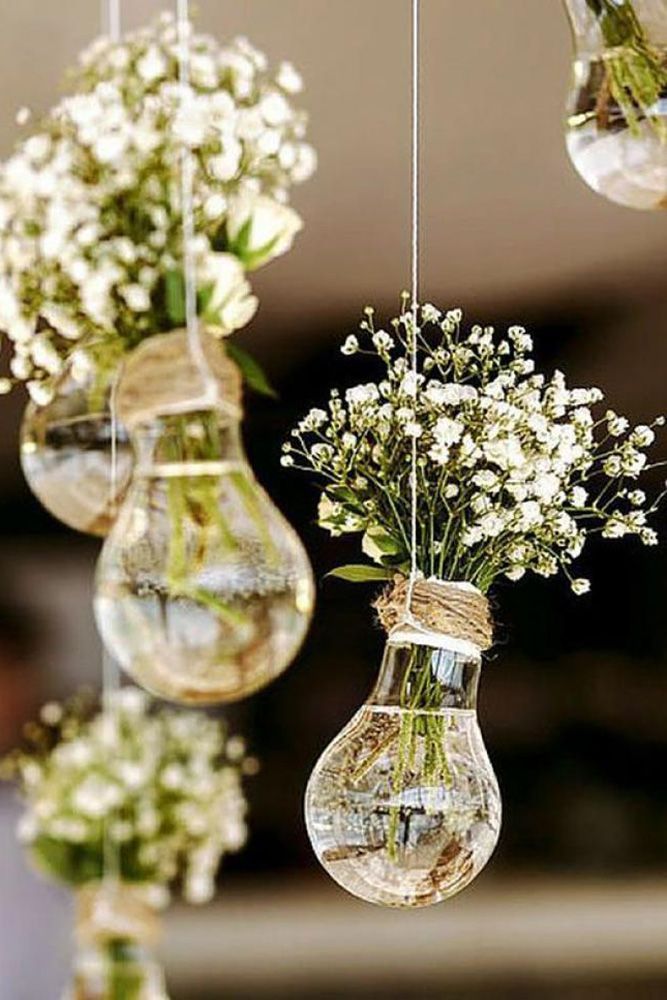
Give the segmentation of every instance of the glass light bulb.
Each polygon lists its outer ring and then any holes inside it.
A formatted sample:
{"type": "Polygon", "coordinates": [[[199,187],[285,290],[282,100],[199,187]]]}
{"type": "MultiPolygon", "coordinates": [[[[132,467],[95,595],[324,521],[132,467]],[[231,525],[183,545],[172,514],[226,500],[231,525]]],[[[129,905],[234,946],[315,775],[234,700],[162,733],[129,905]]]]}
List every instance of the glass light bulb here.
{"type": "Polygon", "coordinates": [[[112,495],[111,424],[108,381],[92,368],[82,377],[73,378],[71,363],[57,382],[53,399],[47,405],[38,406],[33,402],[28,404],[22,421],[20,452],[22,468],[30,489],[45,508],[60,521],[77,531],[105,537],[111,527],[118,504],[128,486],[132,467],[132,452],[126,432],[122,426],[116,428],[117,449],[115,490],[112,495]]]}
{"type": "Polygon", "coordinates": [[[497,782],[484,746],[476,715],[476,697],[481,661],[473,646],[465,650],[452,639],[449,649],[424,645],[418,633],[410,631],[392,637],[387,645],[380,678],[369,700],[321,756],[307,786],[305,805],[308,832],[317,857],[331,877],[352,894],[368,902],[392,907],[415,908],[435,904],[463,890],[487,864],[496,846],[501,824],[501,800],[497,782]]]}
{"type": "Polygon", "coordinates": [[[566,138],[569,155],[579,175],[593,190],[615,203],[638,209],[667,209],[667,0],[614,0],[564,0],[573,30],[575,52],[572,87],[568,99],[566,138]]]}
{"type": "MultiPolygon", "coordinates": [[[[95,611],[102,639],[124,669],[153,694],[180,703],[208,704],[238,700],[266,685],[289,665],[304,639],[313,610],[315,582],[302,543],[253,476],[241,443],[239,417],[221,395],[219,404],[203,410],[184,331],[150,338],[128,360],[118,388],[118,406],[135,448],[135,468],[130,486],[114,527],[102,549],[97,569],[95,611]]],[[[223,392],[230,392],[230,377],[240,383],[239,371],[227,360],[218,343],[207,337],[205,343],[210,365],[218,367],[223,392]]],[[[231,396],[240,396],[240,386],[231,385],[231,396]]]]}

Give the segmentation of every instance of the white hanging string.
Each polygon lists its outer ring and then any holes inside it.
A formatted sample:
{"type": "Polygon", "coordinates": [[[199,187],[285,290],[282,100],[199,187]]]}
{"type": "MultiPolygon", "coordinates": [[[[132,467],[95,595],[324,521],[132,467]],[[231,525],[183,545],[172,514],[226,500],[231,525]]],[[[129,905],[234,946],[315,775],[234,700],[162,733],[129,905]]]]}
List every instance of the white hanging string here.
{"type": "MultiPolygon", "coordinates": [[[[115,520],[118,500],[118,427],[116,401],[116,393],[118,378],[117,374],[111,384],[109,399],[110,427],[110,466],[108,516],[110,521],[115,520]]],[[[113,711],[111,704],[114,694],[118,692],[121,685],[120,670],[116,660],[103,643],[103,687],[102,706],[104,712],[113,711]]],[[[108,822],[105,822],[103,833],[103,879],[106,884],[118,883],[120,879],[120,858],[118,845],[114,839],[108,822]]]]}
{"type": "MultiPolygon", "coordinates": [[[[412,0],[412,46],[411,50],[412,70],[411,145],[411,276],[412,340],[410,346],[410,365],[414,382],[415,404],[417,397],[418,357],[417,331],[419,316],[420,212],[420,18],[420,0],[412,0]]],[[[418,565],[418,439],[413,435],[412,444],[410,485],[411,493],[411,524],[410,528],[411,570],[407,596],[406,612],[410,620],[414,586],[419,576],[418,565]]]]}
{"type": "MultiPolygon", "coordinates": [[[[192,152],[184,140],[180,156],[183,241],[183,255],[186,325],[190,355],[202,380],[206,399],[202,401],[202,408],[217,401],[218,395],[217,383],[212,373],[204,352],[197,312],[197,285],[196,266],[193,242],[195,234],[194,215],[194,176],[195,164],[192,152]]],[[[182,92],[182,100],[184,107],[190,91],[190,46],[191,24],[189,13],[189,0],[176,0],[179,76],[182,92]]]]}
{"type": "Polygon", "coordinates": [[[101,17],[102,31],[115,43],[119,42],[121,38],[121,0],[101,0],[101,17]]]}
{"type": "MultiPolygon", "coordinates": [[[[117,374],[110,387],[109,400],[110,463],[108,505],[108,516],[110,520],[115,519],[118,497],[118,427],[116,401],[117,374]]],[[[118,883],[120,876],[120,863],[119,848],[113,837],[108,822],[105,822],[103,830],[103,881],[108,884],[118,883]]],[[[104,712],[108,711],[114,694],[119,690],[121,682],[119,665],[103,643],[102,660],[103,683],[102,706],[104,712]]],[[[114,44],[121,42],[121,0],[103,0],[102,11],[102,29],[114,44]]]]}

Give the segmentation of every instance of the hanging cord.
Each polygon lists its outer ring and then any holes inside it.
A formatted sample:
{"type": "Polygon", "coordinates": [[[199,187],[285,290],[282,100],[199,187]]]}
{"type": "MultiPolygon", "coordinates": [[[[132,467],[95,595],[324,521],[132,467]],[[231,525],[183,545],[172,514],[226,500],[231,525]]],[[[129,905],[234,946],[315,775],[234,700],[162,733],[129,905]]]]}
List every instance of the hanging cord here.
{"type": "MultiPolygon", "coordinates": [[[[116,372],[111,385],[109,396],[110,466],[108,504],[108,516],[110,520],[115,517],[117,505],[118,473],[118,426],[116,402],[116,393],[118,376],[116,372]]],[[[102,669],[103,675],[102,708],[104,713],[108,712],[114,695],[120,688],[121,680],[118,664],[104,643],[102,649],[102,669]]],[[[103,882],[112,886],[120,881],[120,861],[118,844],[114,840],[108,822],[105,821],[103,831],[103,882]]],[[[121,0],[103,0],[102,11],[102,26],[112,43],[117,44],[121,42],[121,0]]]]}
{"type": "Polygon", "coordinates": [[[102,32],[107,35],[113,43],[118,43],[121,39],[121,0],[101,0],[101,12],[100,17],[102,28],[102,32]]]}
{"type": "MultiPolygon", "coordinates": [[[[418,347],[417,338],[419,311],[420,213],[420,0],[412,0],[412,46],[411,50],[412,68],[411,145],[411,290],[412,326],[410,348],[410,365],[414,382],[415,404],[417,399],[418,357],[418,347]]],[[[413,435],[411,447],[411,472],[410,476],[411,498],[411,524],[410,533],[411,555],[411,570],[406,595],[406,611],[408,618],[412,619],[412,601],[415,584],[419,578],[418,561],[418,444],[417,437],[413,435]]]]}
{"type": "MultiPolygon", "coordinates": [[[[118,377],[117,372],[111,385],[109,399],[110,427],[110,468],[108,514],[109,520],[115,520],[118,501],[118,426],[116,400],[118,377]]],[[[103,643],[103,686],[102,707],[104,713],[109,713],[109,719],[114,718],[112,702],[115,694],[120,690],[121,682],[119,666],[108,648],[103,643]]],[[[120,882],[120,853],[119,846],[112,834],[108,820],[105,819],[103,834],[103,883],[114,886],[120,882]]]]}
{"type": "MultiPolygon", "coordinates": [[[[195,164],[192,152],[184,140],[180,155],[183,244],[183,259],[185,290],[185,306],[188,346],[191,358],[203,383],[206,398],[202,402],[202,407],[215,404],[219,396],[217,383],[205,354],[197,312],[197,287],[196,266],[193,243],[195,234],[194,215],[194,174],[195,164]]],[[[189,13],[189,0],[176,0],[179,78],[182,94],[182,105],[185,105],[190,89],[190,46],[191,24],[189,13]]]]}

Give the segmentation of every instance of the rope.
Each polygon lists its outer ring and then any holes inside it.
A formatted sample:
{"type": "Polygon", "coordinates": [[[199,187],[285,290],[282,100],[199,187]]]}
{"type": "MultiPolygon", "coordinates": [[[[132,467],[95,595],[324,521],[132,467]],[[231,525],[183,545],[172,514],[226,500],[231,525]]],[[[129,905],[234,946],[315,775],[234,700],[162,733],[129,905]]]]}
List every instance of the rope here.
{"type": "MultiPolygon", "coordinates": [[[[206,399],[202,401],[202,407],[215,404],[218,398],[216,382],[212,375],[203,347],[197,313],[197,300],[196,267],[193,245],[195,232],[194,213],[194,159],[191,151],[184,140],[180,154],[183,242],[183,264],[184,268],[186,325],[189,351],[202,381],[206,399]]],[[[191,24],[189,10],[189,0],[176,0],[179,78],[184,106],[190,90],[190,46],[191,24]]]]}
{"type": "MultiPolygon", "coordinates": [[[[110,470],[108,508],[109,519],[116,514],[118,479],[118,425],[116,405],[117,374],[111,384],[109,398],[110,430],[110,470]]],[[[102,654],[102,670],[103,676],[102,705],[103,711],[107,711],[114,693],[120,689],[121,682],[119,667],[113,656],[103,643],[102,654]]],[[[120,878],[120,866],[119,849],[110,833],[109,824],[105,823],[103,834],[103,883],[116,884],[120,878]]],[[[116,44],[121,41],[121,0],[106,0],[106,6],[103,0],[102,22],[111,41],[116,44]]]]}
{"type": "Polygon", "coordinates": [[[116,44],[121,41],[121,0],[100,0],[100,20],[102,33],[106,35],[112,43],[116,44]]]}
{"type": "Polygon", "coordinates": [[[478,589],[469,584],[449,582],[437,579],[413,581],[412,607],[408,623],[405,614],[405,595],[409,588],[409,582],[404,576],[398,575],[391,586],[379,597],[375,604],[381,624],[389,635],[407,626],[421,632],[433,634],[433,644],[437,643],[438,637],[446,637],[471,644],[481,651],[489,649],[493,644],[493,621],[488,600],[478,589]]]}
{"type": "MultiPolygon", "coordinates": [[[[420,226],[420,16],[420,0],[412,0],[412,65],[411,152],[411,268],[412,326],[410,348],[410,362],[416,395],[418,371],[417,331],[418,323],[420,226]]],[[[406,613],[410,616],[415,585],[419,577],[418,564],[418,445],[417,438],[413,436],[411,448],[411,472],[410,477],[411,499],[411,570],[406,595],[406,613]]]]}

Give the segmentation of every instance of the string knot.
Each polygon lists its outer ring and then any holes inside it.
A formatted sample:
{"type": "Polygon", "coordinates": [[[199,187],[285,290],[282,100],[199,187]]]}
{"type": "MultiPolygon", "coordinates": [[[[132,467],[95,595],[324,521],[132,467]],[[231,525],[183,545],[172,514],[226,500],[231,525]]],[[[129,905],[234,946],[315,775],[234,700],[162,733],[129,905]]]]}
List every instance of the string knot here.
{"type": "Polygon", "coordinates": [[[489,649],[493,644],[493,622],[488,599],[472,585],[450,582],[434,578],[410,580],[402,575],[397,575],[392,583],[380,596],[374,605],[383,628],[389,634],[399,627],[404,625],[447,636],[472,644],[482,651],[489,649]]]}

